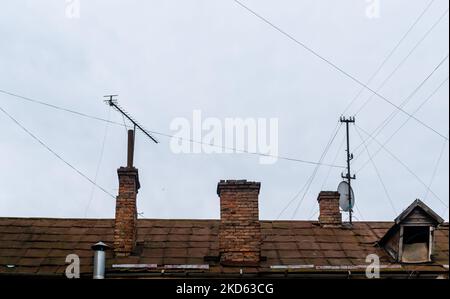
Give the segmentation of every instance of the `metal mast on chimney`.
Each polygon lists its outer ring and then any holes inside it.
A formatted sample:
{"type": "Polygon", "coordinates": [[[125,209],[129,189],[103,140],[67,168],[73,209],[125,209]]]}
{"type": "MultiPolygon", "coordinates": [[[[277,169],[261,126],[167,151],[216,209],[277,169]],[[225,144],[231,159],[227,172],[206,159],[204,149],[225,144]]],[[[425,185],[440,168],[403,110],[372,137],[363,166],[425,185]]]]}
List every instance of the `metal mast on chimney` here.
{"type": "Polygon", "coordinates": [[[127,163],[127,167],[129,168],[133,167],[135,137],[136,129],[139,129],[143,133],[155,143],[159,143],[154,137],[135,120],[119,105],[116,99],[113,99],[119,95],[107,95],[103,96],[109,99],[104,101],[110,106],[114,108],[132,123],[134,126],[133,130],[128,130],[128,146],[127,163]]]}
{"type": "Polygon", "coordinates": [[[349,117],[348,119],[344,117],[341,117],[340,120],[341,123],[345,123],[346,125],[347,153],[347,175],[341,174],[342,179],[347,179],[348,187],[348,191],[349,213],[349,221],[351,225],[352,223],[352,214],[353,210],[352,205],[352,196],[351,181],[356,179],[355,175],[351,176],[351,163],[350,163],[353,158],[353,153],[350,152],[350,145],[349,124],[351,123],[355,123],[355,117],[349,117]]]}

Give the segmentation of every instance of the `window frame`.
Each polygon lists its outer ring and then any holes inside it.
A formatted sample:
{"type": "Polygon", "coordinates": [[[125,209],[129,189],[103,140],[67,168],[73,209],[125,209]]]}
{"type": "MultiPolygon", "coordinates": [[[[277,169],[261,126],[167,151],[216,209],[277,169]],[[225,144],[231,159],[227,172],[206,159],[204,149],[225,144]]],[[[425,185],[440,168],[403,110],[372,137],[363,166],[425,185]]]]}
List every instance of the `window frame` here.
{"type": "Polygon", "coordinates": [[[399,263],[410,264],[419,264],[432,262],[432,258],[434,246],[433,247],[434,241],[434,231],[436,229],[432,226],[428,224],[403,224],[401,225],[400,226],[399,247],[398,254],[398,261],[399,263]],[[428,250],[428,256],[427,261],[409,262],[407,262],[403,261],[404,237],[404,231],[405,227],[428,227],[429,229],[428,250]]]}

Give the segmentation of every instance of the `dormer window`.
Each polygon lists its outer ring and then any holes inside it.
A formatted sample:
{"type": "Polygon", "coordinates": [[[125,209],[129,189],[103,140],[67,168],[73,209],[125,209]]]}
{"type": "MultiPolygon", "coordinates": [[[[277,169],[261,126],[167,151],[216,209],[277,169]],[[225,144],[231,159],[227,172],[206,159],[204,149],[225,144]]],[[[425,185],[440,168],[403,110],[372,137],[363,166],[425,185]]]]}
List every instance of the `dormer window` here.
{"type": "Polygon", "coordinates": [[[429,226],[401,226],[401,246],[399,254],[400,256],[400,261],[404,263],[418,263],[429,262],[431,261],[432,249],[433,229],[429,226]]]}
{"type": "Polygon", "coordinates": [[[389,254],[396,262],[405,263],[426,263],[432,261],[434,236],[434,229],[445,221],[440,217],[420,200],[417,200],[395,219],[395,224],[380,241],[379,243],[389,254]]]}

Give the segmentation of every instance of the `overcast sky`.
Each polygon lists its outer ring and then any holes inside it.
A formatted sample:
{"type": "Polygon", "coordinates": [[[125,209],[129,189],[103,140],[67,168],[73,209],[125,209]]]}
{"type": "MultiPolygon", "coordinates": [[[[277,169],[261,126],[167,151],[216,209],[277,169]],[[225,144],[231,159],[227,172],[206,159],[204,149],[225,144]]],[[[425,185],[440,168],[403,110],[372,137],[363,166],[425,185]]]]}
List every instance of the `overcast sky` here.
{"type": "MultiPolygon", "coordinates": [[[[274,29],[231,0],[182,0],[120,1],[81,0],[80,18],[68,18],[66,0],[2,1],[0,9],[0,89],[63,107],[122,123],[121,116],[103,103],[105,94],[119,94],[119,103],[149,130],[172,134],[170,124],[177,116],[192,119],[193,109],[200,109],[205,117],[226,118],[279,118],[279,155],[317,162],[344,110],[362,87],[274,29]]],[[[138,132],[136,144],[135,164],[138,168],[142,187],[138,196],[138,210],[146,218],[219,218],[219,200],[216,194],[217,182],[222,179],[246,179],[261,182],[260,218],[275,219],[287,204],[301,189],[315,169],[314,165],[282,160],[273,165],[261,165],[257,156],[242,154],[173,154],[167,137],[157,136],[161,143],[156,145],[138,132]]],[[[430,2],[426,0],[379,0],[379,17],[371,19],[367,13],[369,2],[362,0],[276,0],[241,0],[246,5],[365,84],[430,2]]],[[[115,201],[59,160],[0,112],[0,217],[114,217],[115,201]]],[[[353,182],[357,204],[356,219],[361,220],[391,220],[418,197],[448,221],[449,177],[449,151],[444,139],[412,118],[386,146],[404,165],[382,149],[370,164],[357,173],[357,180],[353,182]],[[434,194],[425,191],[434,176],[431,187],[434,194]],[[443,155],[436,167],[443,146],[443,155]]],[[[124,128],[31,103],[0,93],[0,106],[71,164],[94,180],[99,168],[96,182],[114,195],[118,191],[117,168],[126,164],[126,137],[124,128]],[[106,139],[103,156],[101,150],[106,131],[106,139]]],[[[378,92],[398,106],[405,100],[448,54],[448,17],[447,13],[378,92]]],[[[449,68],[447,59],[403,107],[409,114],[421,107],[414,117],[448,137],[449,118],[448,80],[425,105],[421,105],[448,77],[449,68]]],[[[448,8],[448,0],[436,0],[370,84],[376,90],[448,8]]],[[[319,170],[297,212],[293,215],[303,195],[298,196],[282,215],[280,219],[317,219],[317,195],[322,190],[337,190],[342,169],[332,169],[326,181],[330,167],[322,166],[319,170]]],[[[357,116],[357,126],[372,133],[396,108],[375,96],[357,116]]],[[[345,150],[341,146],[345,132],[342,127],[325,159],[326,163],[345,164],[345,150]]],[[[409,117],[401,111],[376,138],[383,143],[409,117]]],[[[353,169],[358,170],[367,160],[367,152],[361,146],[355,153],[353,169]]],[[[370,96],[365,90],[346,114],[352,116],[370,96]]],[[[351,125],[351,145],[355,147],[361,143],[357,130],[351,125]]],[[[378,150],[378,145],[374,142],[367,147],[372,154],[378,150]]]]}

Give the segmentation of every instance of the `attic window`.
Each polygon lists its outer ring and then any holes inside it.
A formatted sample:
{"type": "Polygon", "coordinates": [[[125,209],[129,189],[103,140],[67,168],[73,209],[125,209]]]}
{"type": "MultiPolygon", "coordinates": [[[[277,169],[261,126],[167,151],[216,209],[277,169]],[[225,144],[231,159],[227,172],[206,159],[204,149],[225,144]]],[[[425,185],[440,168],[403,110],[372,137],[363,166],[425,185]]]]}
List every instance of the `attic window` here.
{"type": "Polygon", "coordinates": [[[379,243],[394,260],[401,263],[426,263],[432,261],[434,242],[434,230],[445,221],[425,204],[421,200],[417,199],[395,219],[395,223],[386,233],[382,238],[379,243]]]}
{"type": "Polygon", "coordinates": [[[429,262],[431,259],[431,247],[432,231],[431,227],[427,226],[405,226],[401,228],[403,232],[402,237],[402,241],[401,262],[408,263],[418,263],[429,262]]]}

